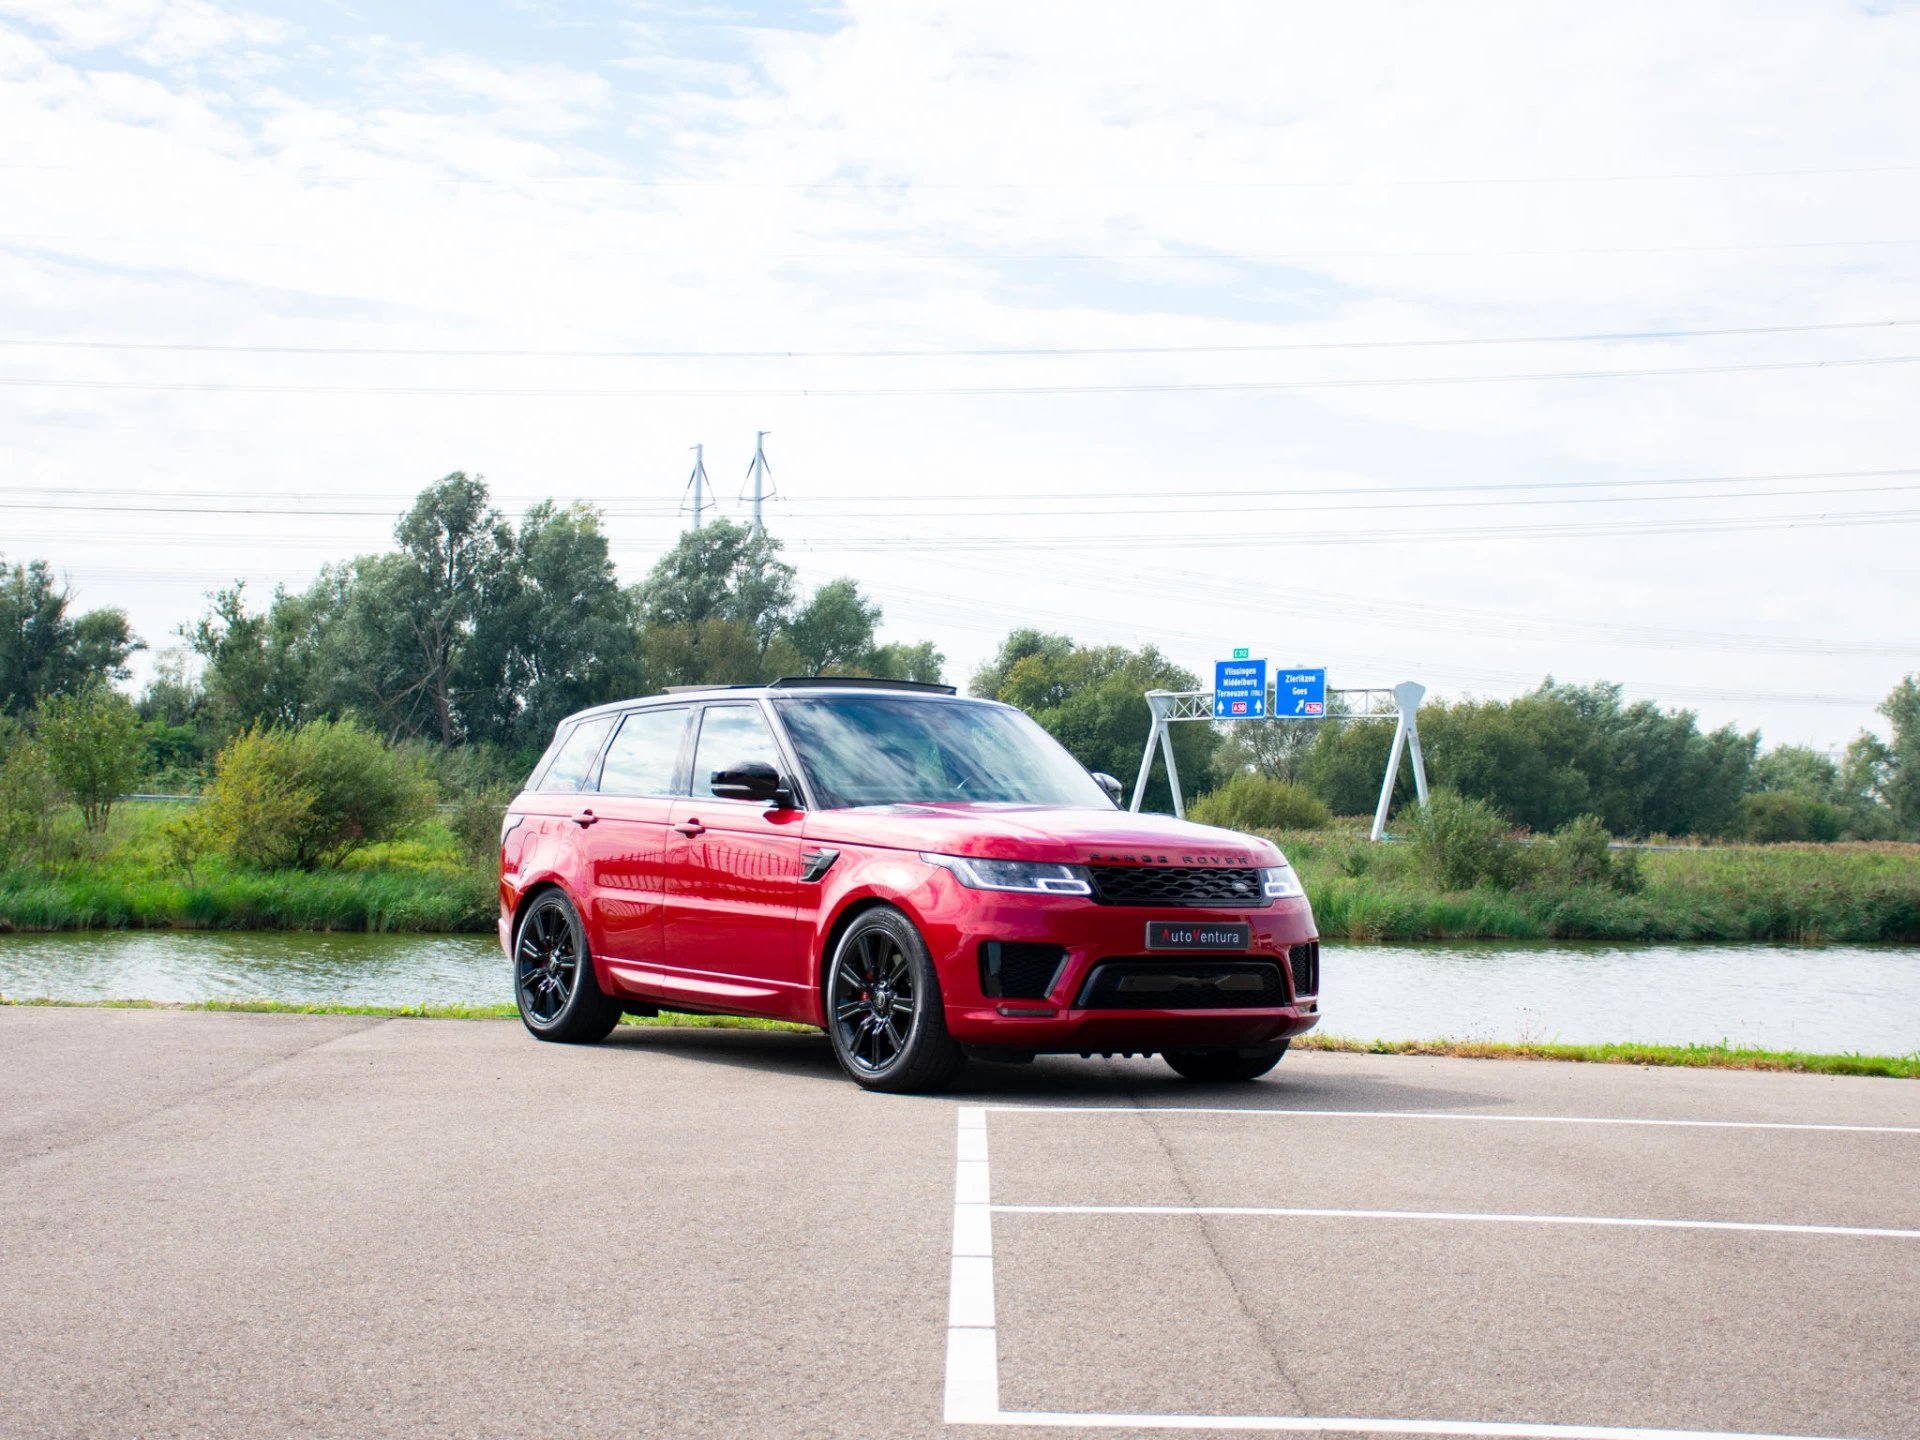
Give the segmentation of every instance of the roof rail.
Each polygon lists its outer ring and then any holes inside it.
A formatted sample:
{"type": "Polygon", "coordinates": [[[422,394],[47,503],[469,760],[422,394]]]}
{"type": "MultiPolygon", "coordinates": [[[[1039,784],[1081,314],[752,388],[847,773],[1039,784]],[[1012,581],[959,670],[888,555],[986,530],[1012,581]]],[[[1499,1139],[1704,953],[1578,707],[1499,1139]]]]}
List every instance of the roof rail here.
{"type": "Polygon", "coordinates": [[[790,690],[807,689],[832,689],[836,688],[897,690],[921,693],[953,695],[957,693],[955,686],[931,682],[851,676],[814,676],[810,677],[783,677],[770,682],[766,688],[790,690]]]}

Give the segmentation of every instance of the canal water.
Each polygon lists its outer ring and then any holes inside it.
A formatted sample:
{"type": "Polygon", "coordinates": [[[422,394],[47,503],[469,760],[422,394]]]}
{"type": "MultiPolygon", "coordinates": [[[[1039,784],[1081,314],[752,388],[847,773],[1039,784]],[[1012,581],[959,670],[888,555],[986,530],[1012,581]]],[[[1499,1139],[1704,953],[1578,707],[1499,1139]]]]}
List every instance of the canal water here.
{"type": "MultiPolygon", "coordinates": [[[[1595,945],[1492,942],[1406,945],[1328,945],[1323,959],[1322,1030],[1351,1038],[1593,1042],[1720,1043],[1825,1052],[1908,1054],[1920,1051],[1920,947],[1724,945],[1595,945]]],[[[506,1003],[512,1000],[505,961],[491,937],[133,931],[0,937],[0,996],[81,1000],[137,998],[177,1002],[242,999],[381,1005],[506,1003]]]]}
{"type": "MultiPolygon", "coordinates": [[[[1472,945],[1329,945],[1323,959],[1322,1028],[1353,1039],[1757,1044],[1784,1050],[1910,1054],[1920,1049],[1920,947],[1789,947],[1785,945],[1546,945],[1537,943],[1476,943],[1472,945]]],[[[314,935],[289,931],[85,931],[68,935],[0,935],[0,996],[68,1000],[292,1000],[306,1004],[506,1004],[512,998],[505,961],[491,938],[474,935],[314,935]]]]}

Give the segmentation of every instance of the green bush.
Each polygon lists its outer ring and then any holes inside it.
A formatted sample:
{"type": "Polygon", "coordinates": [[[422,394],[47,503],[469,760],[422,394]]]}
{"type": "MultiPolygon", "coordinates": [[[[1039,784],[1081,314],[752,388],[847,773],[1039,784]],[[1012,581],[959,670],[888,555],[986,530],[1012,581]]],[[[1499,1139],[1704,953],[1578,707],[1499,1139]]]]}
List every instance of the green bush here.
{"type": "Polygon", "coordinates": [[[501,841],[500,832],[506,808],[516,791],[474,791],[461,797],[447,817],[448,825],[464,856],[476,862],[493,862],[497,857],[501,841]]]}
{"type": "Polygon", "coordinates": [[[431,811],[432,789],[416,760],[388,748],[379,738],[350,720],[321,720],[290,730],[255,728],[234,739],[217,759],[215,778],[205,801],[207,830],[221,851],[238,863],[263,868],[311,869],[336,865],[358,849],[392,839],[423,822],[431,811]]]}
{"type": "Polygon", "coordinates": [[[0,866],[18,862],[34,851],[44,856],[52,833],[53,817],[63,797],[46,752],[41,746],[17,732],[10,738],[0,734],[0,821],[0,866]]]}
{"type": "Polygon", "coordinates": [[[1637,851],[1611,849],[1612,837],[1598,816],[1583,815],[1565,823],[1536,849],[1537,878],[1543,883],[1558,888],[1601,887],[1625,894],[1637,892],[1641,882],[1637,851]]]}
{"type": "Polygon", "coordinates": [[[146,746],[137,712],[125,697],[100,685],[79,693],[51,697],[42,703],[35,716],[35,731],[58,783],[81,809],[86,831],[105,832],[113,803],[135,788],[146,764],[146,746]]]}
{"type": "Polygon", "coordinates": [[[1423,875],[1441,891],[1469,890],[1483,883],[1509,889],[1523,878],[1529,862],[1512,840],[1507,819],[1483,801],[1443,788],[1432,791],[1429,805],[1414,811],[1406,826],[1408,842],[1423,875]]]}
{"type": "Polygon", "coordinates": [[[1849,816],[1842,807],[1803,793],[1791,791],[1775,791],[1750,794],[1741,800],[1738,829],[1742,838],[1757,843],[1807,842],[1829,843],[1838,840],[1848,824],[1849,816]]]}
{"type": "Polygon", "coordinates": [[[1189,817],[1197,822],[1240,831],[1267,830],[1321,830],[1331,824],[1332,816],[1326,805],[1304,788],[1258,773],[1239,773],[1196,801],[1189,811],[1189,817]]]}

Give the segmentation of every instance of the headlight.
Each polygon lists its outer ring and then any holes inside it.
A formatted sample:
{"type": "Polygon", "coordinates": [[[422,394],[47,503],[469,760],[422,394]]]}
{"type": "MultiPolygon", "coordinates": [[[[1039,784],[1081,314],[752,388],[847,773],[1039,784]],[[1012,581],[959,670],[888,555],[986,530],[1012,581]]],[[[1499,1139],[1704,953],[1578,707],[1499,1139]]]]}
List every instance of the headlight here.
{"type": "Polygon", "coordinates": [[[1085,896],[1092,893],[1091,883],[1080,867],[1062,864],[984,859],[923,853],[920,857],[925,863],[948,870],[966,887],[977,890],[1085,896]]]}
{"type": "Polygon", "coordinates": [[[1271,899],[1301,898],[1304,894],[1304,890],[1290,866],[1284,864],[1277,867],[1266,868],[1262,870],[1264,896],[1271,899]]]}

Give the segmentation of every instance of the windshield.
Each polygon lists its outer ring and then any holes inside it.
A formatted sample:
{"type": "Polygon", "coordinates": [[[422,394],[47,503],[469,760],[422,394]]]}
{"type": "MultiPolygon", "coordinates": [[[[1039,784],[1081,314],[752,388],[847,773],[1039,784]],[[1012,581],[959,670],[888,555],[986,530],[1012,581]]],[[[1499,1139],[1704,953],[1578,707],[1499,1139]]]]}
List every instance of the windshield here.
{"type": "Polygon", "coordinates": [[[1096,782],[1063,747],[1024,714],[992,705],[886,696],[841,696],[780,701],[780,712],[819,805],[829,809],[903,803],[980,802],[1109,809],[1112,804],[1096,782]]]}

